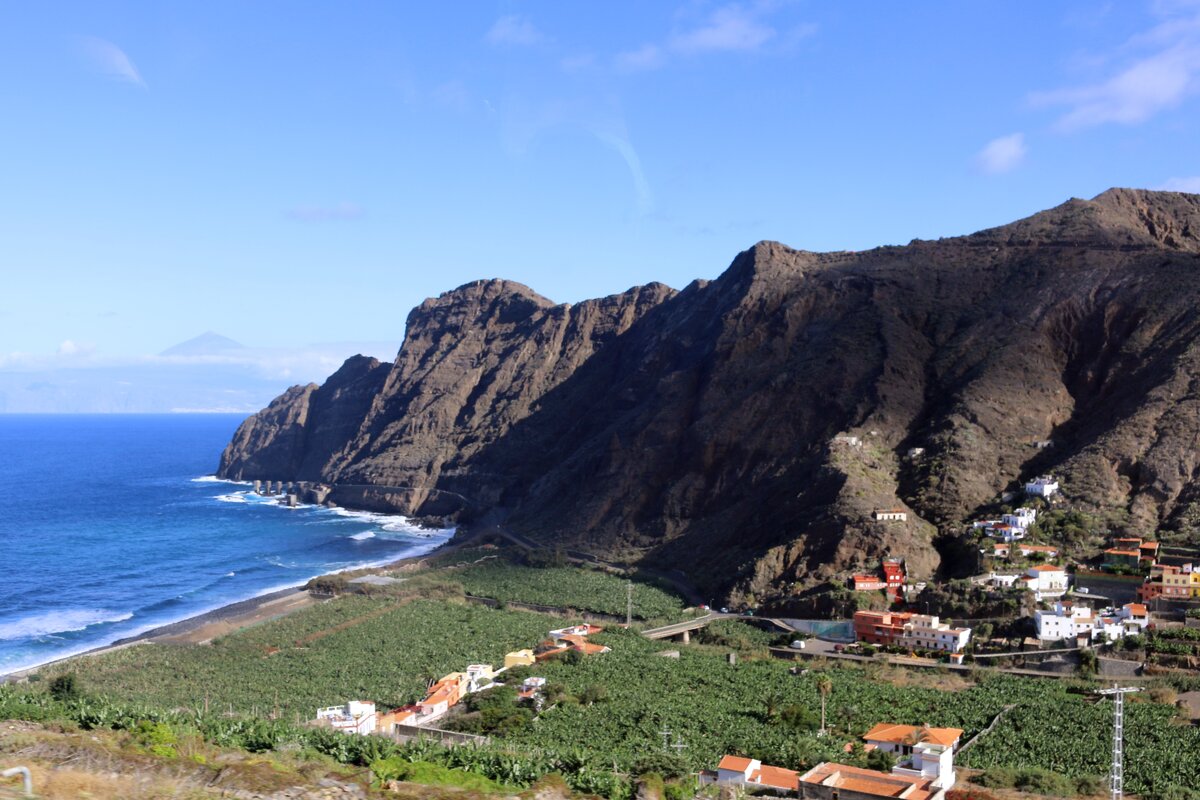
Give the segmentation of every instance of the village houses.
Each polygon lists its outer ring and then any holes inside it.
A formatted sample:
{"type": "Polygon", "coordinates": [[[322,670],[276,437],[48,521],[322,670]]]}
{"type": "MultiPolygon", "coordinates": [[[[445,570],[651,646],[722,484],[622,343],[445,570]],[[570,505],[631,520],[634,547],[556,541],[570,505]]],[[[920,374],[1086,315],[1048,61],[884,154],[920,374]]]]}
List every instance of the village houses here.
{"type": "Polygon", "coordinates": [[[946,791],[955,785],[954,753],[963,732],[959,730],[884,724],[875,725],[864,737],[867,751],[878,749],[895,754],[900,760],[889,773],[833,762],[823,762],[803,773],[764,764],[757,759],[731,755],[724,756],[715,770],[700,773],[700,783],[742,787],[751,791],[819,800],[854,800],[870,798],[903,798],[907,800],[943,800],[946,791]]]}
{"type": "Polygon", "coordinates": [[[857,641],[876,645],[926,649],[952,653],[961,652],[969,642],[971,628],[955,628],[940,621],[938,616],[898,612],[859,611],[854,614],[853,625],[857,641]]]}
{"type": "Polygon", "coordinates": [[[327,725],[335,730],[350,734],[360,734],[365,735],[375,732],[377,725],[377,715],[375,705],[372,701],[352,700],[343,705],[323,708],[317,710],[316,718],[319,724],[327,725]]]}
{"type": "Polygon", "coordinates": [[[892,558],[884,560],[878,573],[858,573],[851,576],[849,583],[851,589],[855,591],[876,591],[885,590],[897,600],[902,600],[906,578],[906,571],[902,559],[892,558]]]}
{"type": "MultiPolygon", "coordinates": [[[[573,650],[589,655],[609,652],[611,648],[586,641],[589,635],[601,632],[604,628],[583,624],[548,632],[550,637],[534,650],[526,649],[507,653],[503,669],[497,670],[488,664],[471,664],[462,672],[452,672],[430,685],[424,700],[377,715],[374,703],[369,701],[351,701],[344,705],[318,709],[316,722],[350,734],[369,734],[377,731],[391,735],[399,726],[425,726],[443,717],[468,694],[487,690],[496,685],[495,679],[506,670],[518,666],[531,666],[542,660],[573,650]]],[[[529,678],[523,682],[518,692],[519,699],[534,699],[545,685],[545,678],[529,678]]]]}
{"type": "Polygon", "coordinates": [[[1035,614],[1038,639],[1042,642],[1066,640],[1090,643],[1115,640],[1130,634],[1142,633],[1149,624],[1149,615],[1145,605],[1138,603],[1127,604],[1118,609],[1107,608],[1098,611],[1073,600],[1059,600],[1052,610],[1038,610],[1035,614]]]}

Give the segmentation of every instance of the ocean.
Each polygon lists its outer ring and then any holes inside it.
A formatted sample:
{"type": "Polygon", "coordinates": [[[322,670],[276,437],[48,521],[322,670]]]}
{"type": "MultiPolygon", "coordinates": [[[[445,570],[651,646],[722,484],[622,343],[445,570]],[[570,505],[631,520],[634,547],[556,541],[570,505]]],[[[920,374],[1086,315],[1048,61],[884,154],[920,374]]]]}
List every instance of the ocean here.
{"type": "Polygon", "coordinates": [[[243,416],[223,415],[0,415],[0,554],[5,568],[0,587],[0,675],[70,655],[232,603],[300,583],[326,572],[382,563],[434,549],[453,533],[420,529],[402,517],[308,506],[290,509],[253,494],[249,485],[213,479],[220,454],[243,416]]]}

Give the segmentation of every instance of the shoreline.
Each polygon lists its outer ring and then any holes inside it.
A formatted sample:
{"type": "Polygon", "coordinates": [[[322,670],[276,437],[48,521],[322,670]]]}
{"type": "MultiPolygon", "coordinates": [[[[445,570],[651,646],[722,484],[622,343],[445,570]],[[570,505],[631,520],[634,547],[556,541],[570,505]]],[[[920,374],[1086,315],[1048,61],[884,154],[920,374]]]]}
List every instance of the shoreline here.
{"type": "MultiPolygon", "coordinates": [[[[0,674],[0,684],[18,683],[46,668],[81,658],[100,655],[133,646],[150,643],[181,645],[203,645],[218,637],[285,616],[324,601],[313,596],[305,589],[306,581],[233,602],[174,621],[153,627],[142,632],[79,652],[0,674]]],[[[417,562],[435,553],[452,551],[463,545],[451,537],[433,548],[422,553],[403,557],[383,564],[367,565],[324,574],[391,569],[417,562]]]]}

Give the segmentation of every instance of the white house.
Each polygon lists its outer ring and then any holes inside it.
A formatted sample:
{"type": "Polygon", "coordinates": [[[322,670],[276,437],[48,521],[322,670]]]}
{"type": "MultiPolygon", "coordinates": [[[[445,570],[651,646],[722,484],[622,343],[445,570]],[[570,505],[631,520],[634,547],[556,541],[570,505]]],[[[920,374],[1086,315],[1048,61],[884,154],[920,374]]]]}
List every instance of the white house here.
{"type": "Polygon", "coordinates": [[[1058,492],[1060,487],[1058,481],[1049,476],[1040,476],[1034,480],[1026,483],[1024,488],[1027,495],[1048,498],[1058,492]]]}
{"type": "Polygon", "coordinates": [[[907,513],[904,509],[896,508],[897,509],[874,510],[874,519],[877,521],[906,521],[907,517],[907,513]]]}
{"type": "MultiPolygon", "coordinates": [[[[757,759],[726,755],[719,763],[715,778],[716,784],[742,786],[769,791],[776,794],[795,795],[798,789],[799,772],[763,764],[757,759]]],[[[701,783],[712,781],[710,776],[706,782],[703,773],[701,783]]]]}
{"type": "Polygon", "coordinates": [[[823,762],[799,776],[799,796],[813,800],[864,800],[868,798],[921,798],[925,800],[944,800],[947,790],[955,785],[954,750],[963,732],[958,729],[921,728],[883,723],[876,726],[864,736],[867,749],[879,748],[899,755],[902,760],[888,773],[832,762],[823,762]]]}
{"type": "Polygon", "coordinates": [[[1039,641],[1055,641],[1086,636],[1091,642],[1103,638],[1110,641],[1132,634],[1141,633],[1149,625],[1149,617],[1145,604],[1127,604],[1119,609],[1106,608],[1099,612],[1071,600],[1059,600],[1053,610],[1039,610],[1035,614],[1039,641]]]}
{"type": "Polygon", "coordinates": [[[838,445],[838,444],[851,446],[854,447],[861,447],[861,441],[860,437],[842,433],[837,435],[832,439],[831,444],[838,445]]]}
{"type": "Polygon", "coordinates": [[[322,708],[317,710],[317,720],[328,724],[336,730],[349,734],[369,734],[375,732],[377,719],[375,704],[369,701],[356,701],[348,701],[345,705],[322,708]]]}
{"type": "Polygon", "coordinates": [[[920,458],[924,455],[925,451],[924,447],[911,447],[907,452],[907,457],[911,460],[916,460],[920,458]]]}
{"type": "Polygon", "coordinates": [[[1043,564],[1031,567],[1026,571],[1026,575],[1021,580],[1034,595],[1037,602],[1060,597],[1067,591],[1068,582],[1065,569],[1059,566],[1043,564]]]}
{"type": "Polygon", "coordinates": [[[466,692],[470,693],[479,691],[492,683],[494,678],[494,669],[491,665],[481,664],[468,665],[466,672],[467,678],[466,692]]]}
{"type": "Polygon", "coordinates": [[[987,577],[986,583],[997,588],[1012,588],[1022,577],[1016,573],[1000,573],[992,572],[987,577]]]}
{"type": "Polygon", "coordinates": [[[970,640],[971,628],[953,628],[939,620],[939,616],[915,614],[905,623],[901,641],[906,646],[953,653],[961,651],[970,640]]]}
{"type": "Polygon", "coordinates": [[[1026,534],[1026,528],[1015,527],[1009,523],[1001,521],[990,524],[986,529],[988,535],[1008,543],[1024,538],[1026,534]]]}
{"type": "Polygon", "coordinates": [[[1029,544],[1017,544],[1016,547],[1021,556],[1030,556],[1036,554],[1040,554],[1048,559],[1056,558],[1059,554],[1059,550],[1055,547],[1047,545],[1029,544]]]}
{"type": "Polygon", "coordinates": [[[1022,507],[1016,509],[1011,513],[1002,515],[1002,522],[1006,523],[1014,528],[1019,529],[1024,532],[1036,522],[1037,513],[1036,509],[1022,507]]]}

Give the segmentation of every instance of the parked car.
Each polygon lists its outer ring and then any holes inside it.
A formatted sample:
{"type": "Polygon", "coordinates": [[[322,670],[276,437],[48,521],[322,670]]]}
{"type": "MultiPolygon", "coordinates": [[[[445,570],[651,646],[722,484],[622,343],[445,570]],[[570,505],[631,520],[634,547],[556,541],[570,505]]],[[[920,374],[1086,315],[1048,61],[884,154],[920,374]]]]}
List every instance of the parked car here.
{"type": "Polygon", "coordinates": [[[834,651],[839,653],[844,652],[845,646],[841,644],[835,644],[833,648],[834,651]]]}
{"type": "Polygon", "coordinates": [[[791,647],[794,649],[805,649],[805,642],[802,640],[795,640],[791,642],[791,647]]]}

